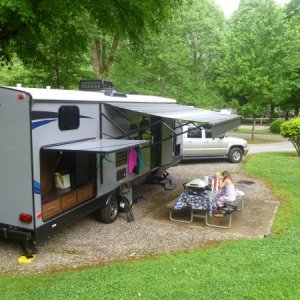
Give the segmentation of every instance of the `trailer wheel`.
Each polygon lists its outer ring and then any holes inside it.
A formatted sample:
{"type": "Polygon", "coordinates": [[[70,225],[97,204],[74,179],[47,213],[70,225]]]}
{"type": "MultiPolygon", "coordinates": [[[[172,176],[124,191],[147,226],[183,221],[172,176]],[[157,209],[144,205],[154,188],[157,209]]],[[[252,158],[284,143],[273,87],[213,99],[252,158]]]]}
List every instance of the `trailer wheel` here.
{"type": "Polygon", "coordinates": [[[106,206],[105,206],[99,210],[96,211],[95,214],[96,219],[105,223],[110,224],[108,223],[112,223],[118,218],[119,212],[119,204],[117,196],[114,194],[112,195],[111,195],[109,200],[106,206]]]}

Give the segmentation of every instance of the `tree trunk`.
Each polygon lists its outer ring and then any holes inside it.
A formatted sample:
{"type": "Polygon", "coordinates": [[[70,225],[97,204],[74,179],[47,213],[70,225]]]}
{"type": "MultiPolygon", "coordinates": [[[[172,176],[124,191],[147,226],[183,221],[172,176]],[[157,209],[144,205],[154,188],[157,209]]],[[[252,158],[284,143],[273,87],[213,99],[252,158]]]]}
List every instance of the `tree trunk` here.
{"type": "Polygon", "coordinates": [[[119,37],[117,34],[113,39],[108,56],[106,58],[105,51],[107,44],[106,46],[106,42],[103,37],[103,39],[95,37],[93,39],[92,48],[92,52],[93,68],[95,73],[99,78],[103,79],[107,79],[111,70],[119,43],[119,37]]]}
{"type": "Polygon", "coordinates": [[[294,110],[294,115],[295,117],[299,116],[299,105],[297,105],[294,110]]]}
{"type": "Polygon", "coordinates": [[[98,39],[94,38],[93,37],[92,48],[92,61],[94,73],[100,78],[100,66],[101,62],[100,57],[100,43],[98,39]]]}
{"type": "Polygon", "coordinates": [[[165,95],[165,78],[163,77],[159,80],[161,80],[161,88],[160,95],[163,96],[165,95]]]}
{"type": "Polygon", "coordinates": [[[251,140],[254,140],[254,133],[256,122],[256,117],[254,117],[253,120],[253,124],[251,132],[251,140]]]}
{"type": "Polygon", "coordinates": [[[269,121],[272,122],[274,118],[274,114],[275,108],[274,103],[272,100],[270,103],[270,114],[269,121]]]}
{"type": "Polygon", "coordinates": [[[289,116],[289,112],[290,111],[286,110],[285,115],[285,121],[287,121],[289,116]]]}

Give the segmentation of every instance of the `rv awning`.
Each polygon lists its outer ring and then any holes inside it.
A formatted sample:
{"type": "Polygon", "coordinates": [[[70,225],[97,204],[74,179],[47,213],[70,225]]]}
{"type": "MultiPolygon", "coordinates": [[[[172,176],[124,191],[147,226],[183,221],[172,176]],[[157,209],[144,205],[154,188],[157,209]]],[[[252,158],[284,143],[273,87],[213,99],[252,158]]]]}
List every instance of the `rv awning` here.
{"type": "Polygon", "coordinates": [[[43,147],[43,149],[57,151],[72,151],[89,152],[104,153],[102,154],[115,152],[117,151],[129,149],[129,148],[147,144],[150,141],[140,140],[132,140],[110,139],[91,139],[93,140],[82,141],[56,145],[51,145],[43,147]]]}
{"type": "Polygon", "coordinates": [[[239,126],[241,117],[237,115],[232,115],[224,114],[217,112],[207,110],[199,109],[192,107],[181,105],[174,103],[139,103],[118,102],[114,103],[107,103],[107,104],[117,108],[126,109],[132,111],[155,116],[166,118],[182,120],[186,121],[199,122],[203,124],[209,124],[212,128],[212,137],[217,137],[239,126]]]}

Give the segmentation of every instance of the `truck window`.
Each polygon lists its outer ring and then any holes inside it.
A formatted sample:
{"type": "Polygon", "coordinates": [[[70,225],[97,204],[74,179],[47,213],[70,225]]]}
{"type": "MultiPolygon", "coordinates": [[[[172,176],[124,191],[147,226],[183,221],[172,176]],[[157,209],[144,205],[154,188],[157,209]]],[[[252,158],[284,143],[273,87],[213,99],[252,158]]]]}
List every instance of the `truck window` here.
{"type": "Polygon", "coordinates": [[[59,109],[58,116],[59,114],[58,121],[59,129],[63,131],[64,130],[71,130],[78,129],[80,124],[80,115],[78,106],[61,106],[59,109]]]}
{"type": "Polygon", "coordinates": [[[187,137],[190,138],[202,138],[202,129],[200,128],[189,128],[187,133],[187,137]]]}
{"type": "Polygon", "coordinates": [[[206,137],[207,138],[212,138],[212,129],[205,129],[206,137]]]}

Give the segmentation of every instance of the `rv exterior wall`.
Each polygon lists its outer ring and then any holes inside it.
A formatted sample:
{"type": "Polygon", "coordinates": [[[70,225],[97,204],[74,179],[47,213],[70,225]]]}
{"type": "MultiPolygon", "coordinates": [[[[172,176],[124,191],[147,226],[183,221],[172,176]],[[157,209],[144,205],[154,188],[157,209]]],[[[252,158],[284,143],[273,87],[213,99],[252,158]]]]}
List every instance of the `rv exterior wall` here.
{"type": "Polygon", "coordinates": [[[33,215],[33,189],[32,175],[31,152],[30,114],[30,99],[27,94],[23,100],[18,99],[19,92],[6,89],[0,89],[0,141],[1,145],[0,150],[0,164],[2,173],[0,183],[1,196],[0,223],[6,224],[28,229],[33,229],[35,223],[25,224],[19,220],[19,214],[22,213],[33,215]]]}
{"type": "MultiPolygon", "coordinates": [[[[41,170],[40,161],[41,163],[40,154],[41,148],[47,145],[61,143],[65,143],[69,141],[74,141],[89,138],[99,138],[99,105],[95,103],[80,103],[58,102],[48,101],[50,102],[37,102],[32,105],[32,145],[33,157],[34,181],[37,187],[34,194],[35,208],[35,216],[42,212],[41,201],[42,203],[41,194],[41,170]],[[58,122],[58,113],[61,106],[78,106],[80,117],[80,124],[78,129],[70,130],[60,130],[58,122]],[[38,116],[38,119],[33,116],[38,116]],[[38,126],[39,123],[42,126],[38,126]]],[[[36,226],[38,227],[44,224],[43,218],[36,218],[36,226]]],[[[53,177],[54,175],[54,170],[53,171],[53,177]]]]}

